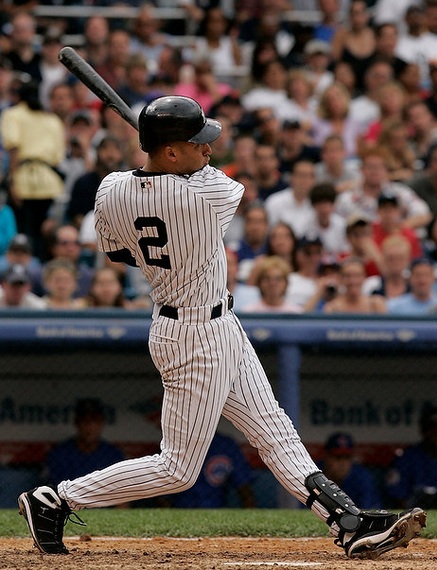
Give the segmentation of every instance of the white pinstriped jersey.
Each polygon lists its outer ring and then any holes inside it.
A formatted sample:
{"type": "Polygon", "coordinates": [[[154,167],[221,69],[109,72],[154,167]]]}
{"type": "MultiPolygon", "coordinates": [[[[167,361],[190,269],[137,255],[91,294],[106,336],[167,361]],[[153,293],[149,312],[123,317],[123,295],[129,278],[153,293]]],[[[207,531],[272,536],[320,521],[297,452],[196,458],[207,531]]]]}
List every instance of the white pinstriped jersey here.
{"type": "Polygon", "coordinates": [[[165,304],[177,307],[195,307],[213,304],[226,297],[226,260],[223,242],[223,236],[229,225],[244,191],[244,186],[209,165],[189,176],[170,174],[150,174],[140,170],[110,173],[101,183],[97,193],[95,207],[95,219],[99,250],[110,252],[128,249],[152,286],[151,299],[159,305],[165,304]]]}

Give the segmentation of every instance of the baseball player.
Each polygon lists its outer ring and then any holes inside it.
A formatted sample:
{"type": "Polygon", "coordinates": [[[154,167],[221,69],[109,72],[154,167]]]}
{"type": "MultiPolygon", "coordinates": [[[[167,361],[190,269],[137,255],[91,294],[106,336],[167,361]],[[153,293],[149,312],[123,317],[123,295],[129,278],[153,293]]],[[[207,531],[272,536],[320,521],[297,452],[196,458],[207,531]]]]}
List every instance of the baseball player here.
{"type": "Polygon", "coordinates": [[[95,210],[99,247],[111,260],[139,266],[152,286],[153,318],[149,336],[150,354],[162,377],[164,392],[162,408],[162,437],[160,454],[127,460],[79,478],[60,482],[56,487],[42,486],[21,494],[19,498],[20,513],[25,517],[36,546],[44,553],[68,553],[63,541],[63,524],[74,510],[111,506],[140,499],[179,492],[191,487],[197,478],[222,414],[242,431],[283,486],[327,523],[333,536],[349,557],[375,557],[398,546],[404,546],[425,527],[426,513],[417,507],[396,515],[386,511],[363,511],[333,482],[327,479],[310,457],[291,421],[275,399],[270,384],[255,352],[232,309],[232,300],[226,289],[226,259],[223,237],[242,196],[244,187],[209,165],[211,150],[210,143],[220,136],[221,123],[206,118],[200,106],[192,99],[180,96],[165,96],[155,100],[142,110],[139,117],[140,147],[148,153],[144,167],[133,171],[112,173],[103,180],[97,192],[95,210]]]}

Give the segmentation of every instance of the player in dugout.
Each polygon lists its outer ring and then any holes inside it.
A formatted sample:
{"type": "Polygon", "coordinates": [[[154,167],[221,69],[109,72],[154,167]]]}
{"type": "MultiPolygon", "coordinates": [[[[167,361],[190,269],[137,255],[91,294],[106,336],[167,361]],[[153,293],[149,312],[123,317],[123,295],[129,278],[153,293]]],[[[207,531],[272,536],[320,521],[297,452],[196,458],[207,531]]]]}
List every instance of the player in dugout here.
{"type": "Polygon", "coordinates": [[[161,453],[127,460],[76,479],[61,481],[56,487],[40,486],[19,495],[19,507],[38,549],[46,553],[61,554],[69,552],[62,541],[64,524],[73,511],[90,508],[106,507],[146,498],[183,491],[195,484],[222,414],[242,431],[284,488],[326,522],[335,541],[349,557],[374,558],[394,548],[407,545],[425,527],[426,513],[420,508],[412,508],[397,514],[384,510],[364,511],[320,471],[304,446],[291,420],[277,401],[262,365],[232,308],[234,302],[226,289],[227,268],[223,238],[244,192],[243,186],[209,164],[212,151],[210,144],[221,135],[221,123],[206,117],[197,101],[184,96],[163,96],[143,108],[139,116],[140,147],[147,153],[144,165],[132,171],[110,173],[101,183],[96,196],[95,211],[99,247],[111,260],[139,266],[153,288],[150,294],[154,304],[149,340],[150,355],[162,378],[163,386],[161,453]]]}

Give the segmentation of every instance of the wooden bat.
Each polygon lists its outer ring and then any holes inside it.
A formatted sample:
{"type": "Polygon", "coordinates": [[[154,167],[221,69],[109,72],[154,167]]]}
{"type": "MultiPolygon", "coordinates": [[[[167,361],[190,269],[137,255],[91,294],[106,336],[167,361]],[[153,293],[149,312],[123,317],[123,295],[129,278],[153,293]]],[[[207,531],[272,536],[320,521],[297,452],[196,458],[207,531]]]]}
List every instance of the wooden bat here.
{"type": "Polygon", "coordinates": [[[102,77],[97,73],[93,67],[89,64],[70,46],[65,46],[60,51],[58,57],[62,64],[83,83],[106,105],[111,108],[116,112],[132,126],[138,131],[138,121],[132,110],[126,103],[102,77]]]}

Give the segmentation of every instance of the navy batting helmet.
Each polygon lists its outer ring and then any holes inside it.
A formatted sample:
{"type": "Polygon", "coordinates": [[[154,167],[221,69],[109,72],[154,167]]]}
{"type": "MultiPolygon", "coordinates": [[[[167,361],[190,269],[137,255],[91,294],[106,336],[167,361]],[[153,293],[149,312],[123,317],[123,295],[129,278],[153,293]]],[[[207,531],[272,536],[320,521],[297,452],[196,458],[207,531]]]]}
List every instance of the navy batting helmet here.
{"type": "Polygon", "coordinates": [[[173,142],[181,141],[199,144],[209,143],[217,139],[221,132],[221,126],[219,122],[205,117],[204,113],[200,105],[192,98],[181,96],[165,96],[156,99],[143,109],[139,116],[139,135],[140,145],[143,151],[148,152],[161,145],[173,142]]]}

